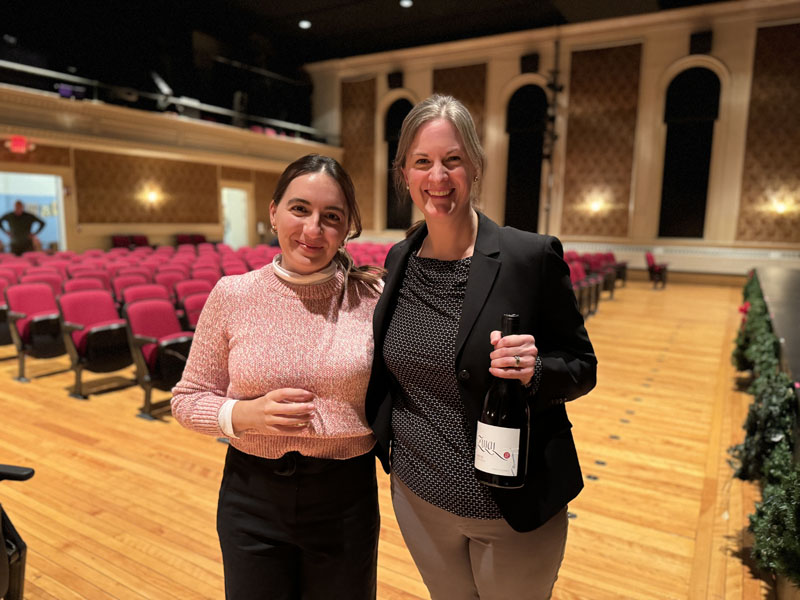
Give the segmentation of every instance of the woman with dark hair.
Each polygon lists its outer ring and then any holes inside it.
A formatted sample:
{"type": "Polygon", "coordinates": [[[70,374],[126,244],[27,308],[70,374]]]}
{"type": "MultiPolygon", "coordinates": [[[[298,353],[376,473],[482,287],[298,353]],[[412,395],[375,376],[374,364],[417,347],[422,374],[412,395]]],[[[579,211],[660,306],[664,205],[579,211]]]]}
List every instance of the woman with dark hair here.
{"type": "Polygon", "coordinates": [[[280,177],[270,207],[271,224],[280,242],[281,251],[272,264],[247,274],[222,278],[212,291],[198,323],[183,377],[173,390],[172,413],[183,426],[208,435],[230,438],[219,497],[217,523],[223,557],[226,599],[278,599],[374,599],[376,592],[376,567],[379,520],[373,447],[375,440],[365,418],[365,399],[373,353],[371,319],[379,293],[381,271],[355,267],[343,244],[362,232],[352,181],[337,161],[324,156],[308,155],[290,164],[280,177]]]}
{"type": "Polygon", "coordinates": [[[375,356],[366,413],[377,438],[379,454],[387,471],[391,463],[392,502],[403,536],[433,600],[486,598],[549,599],[564,553],[567,529],[567,503],[579,493],[583,483],[564,403],[587,393],[595,385],[596,359],[575,300],[560,242],[555,238],[499,226],[474,208],[486,162],[471,115],[462,103],[449,96],[434,95],[416,105],[403,122],[394,165],[398,192],[410,197],[425,219],[388,253],[385,287],[374,316],[375,356]],[[489,488],[478,481],[474,473],[477,422],[492,378],[519,379],[531,414],[525,483],[520,489],[489,488]],[[503,313],[519,314],[521,334],[501,337],[499,327],[503,313]]]}

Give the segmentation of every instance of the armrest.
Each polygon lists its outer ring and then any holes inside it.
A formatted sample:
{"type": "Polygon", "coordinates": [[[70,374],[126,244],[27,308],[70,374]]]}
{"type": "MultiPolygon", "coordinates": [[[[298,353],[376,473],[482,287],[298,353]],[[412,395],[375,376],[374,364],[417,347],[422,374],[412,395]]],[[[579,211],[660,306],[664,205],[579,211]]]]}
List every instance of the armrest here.
{"type": "Polygon", "coordinates": [[[0,480],[7,479],[7,480],[24,481],[30,479],[34,474],[34,469],[26,467],[13,466],[13,465],[0,464],[0,480]]]}
{"type": "Polygon", "coordinates": [[[185,362],[185,361],[189,360],[187,356],[176,351],[168,348],[166,348],[162,351],[167,355],[172,356],[181,360],[185,362]]]}
{"type": "Polygon", "coordinates": [[[110,323],[103,325],[96,326],[91,328],[90,332],[110,331],[114,330],[123,329],[127,326],[124,321],[121,321],[117,323],[110,323]]]}
{"type": "Polygon", "coordinates": [[[32,317],[32,322],[38,322],[56,319],[60,318],[58,313],[47,313],[45,314],[40,314],[32,317]]]}
{"type": "Polygon", "coordinates": [[[132,335],[134,343],[137,347],[141,347],[148,344],[153,344],[158,343],[158,338],[148,336],[136,335],[132,335]]]}
{"type": "Polygon", "coordinates": [[[8,319],[13,322],[27,317],[27,315],[28,314],[10,310],[7,314],[8,319]]]}
{"type": "Polygon", "coordinates": [[[64,321],[63,324],[63,328],[68,332],[80,331],[86,328],[81,324],[69,322],[64,321]]]}

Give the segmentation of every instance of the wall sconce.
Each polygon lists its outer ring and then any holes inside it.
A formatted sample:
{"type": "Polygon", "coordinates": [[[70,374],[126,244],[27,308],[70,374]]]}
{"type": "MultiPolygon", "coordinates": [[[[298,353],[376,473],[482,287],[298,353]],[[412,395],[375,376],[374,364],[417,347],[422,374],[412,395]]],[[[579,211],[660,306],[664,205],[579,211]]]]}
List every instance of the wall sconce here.
{"type": "Polygon", "coordinates": [[[163,195],[160,189],[156,186],[151,184],[152,185],[146,185],[138,195],[137,193],[137,198],[141,203],[151,207],[154,207],[163,201],[163,195]]]}
{"type": "Polygon", "coordinates": [[[611,208],[613,203],[611,202],[612,196],[608,190],[595,189],[586,194],[583,209],[593,215],[599,215],[603,213],[607,213],[611,208]]]}
{"type": "Polygon", "coordinates": [[[774,192],[767,195],[767,202],[761,209],[777,216],[785,216],[800,211],[800,204],[797,203],[793,195],[784,189],[778,192],[774,192]]]}
{"type": "Polygon", "coordinates": [[[796,212],[799,208],[791,197],[783,197],[781,198],[773,198],[771,205],[771,211],[779,215],[783,215],[796,212]]]}

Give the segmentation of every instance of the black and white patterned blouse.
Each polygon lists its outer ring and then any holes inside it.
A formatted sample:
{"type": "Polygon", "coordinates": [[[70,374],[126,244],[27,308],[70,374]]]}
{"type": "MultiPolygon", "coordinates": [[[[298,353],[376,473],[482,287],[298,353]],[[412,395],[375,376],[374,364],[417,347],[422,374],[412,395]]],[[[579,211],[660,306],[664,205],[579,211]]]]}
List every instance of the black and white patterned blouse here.
{"type": "Polygon", "coordinates": [[[418,257],[412,254],[397,299],[397,303],[386,335],[383,351],[385,363],[400,384],[401,392],[392,409],[392,471],[420,498],[455,515],[479,519],[503,518],[488,489],[474,478],[475,423],[469,423],[458,389],[455,364],[455,342],[469,273],[471,258],[449,261],[418,257]]]}

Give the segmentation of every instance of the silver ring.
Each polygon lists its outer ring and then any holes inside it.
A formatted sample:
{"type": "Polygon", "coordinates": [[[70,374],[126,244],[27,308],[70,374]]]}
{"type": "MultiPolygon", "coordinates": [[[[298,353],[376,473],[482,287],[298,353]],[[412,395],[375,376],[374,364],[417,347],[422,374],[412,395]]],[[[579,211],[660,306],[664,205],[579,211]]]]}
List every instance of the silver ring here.
{"type": "Polygon", "coordinates": [[[514,357],[515,363],[515,367],[517,367],[517,369],[520,365],[521,359],[519,355],[515,355],[514,357]]]}

